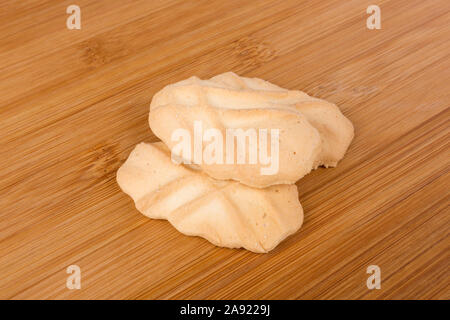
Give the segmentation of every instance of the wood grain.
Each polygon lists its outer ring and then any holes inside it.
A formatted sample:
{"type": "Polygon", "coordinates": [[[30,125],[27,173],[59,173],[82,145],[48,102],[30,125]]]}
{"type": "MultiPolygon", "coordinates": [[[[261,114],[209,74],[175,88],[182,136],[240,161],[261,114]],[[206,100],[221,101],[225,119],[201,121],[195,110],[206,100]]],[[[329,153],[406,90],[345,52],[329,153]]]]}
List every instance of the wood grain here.
{"type": "Polygon", "coordinates": [[[450,33],[450,5],[449,1],[387,0],[319,1],[177,1],[110,1],[76,0],[82,11],[82,30],[66,29],[66,7],[74,1],[1,1],[0,5],[0,149],[0,298],[7,299],[323,299],[449,299],[448,255],[449,207],[450,33]],[[204,78],[231,70],[241,75],[260,77],[289,89],[298,89],[336,103],[355,125],[356,137],[343,161],[334,169],[318,169],[297,183],[306,218],[302,229],[268,254],[218,248],[200,238],[187,237],[179,233],[166,222],[149,220],[137,212],[131,200],[120,191],[115,181],[115,172],[138,141],[157,141],[146,123],[151,96],[165,85],[193,75],[204,78]],[[380,265],[383,285],[379,291],[366,289],[366,267],[372,264],[380,265]],[[75,264],[82,268],[82,290],[66,289],[66,267],[75,264]],[[366,8],[372,3],[381,7],[382,30],[366,29],[366,8]]]}

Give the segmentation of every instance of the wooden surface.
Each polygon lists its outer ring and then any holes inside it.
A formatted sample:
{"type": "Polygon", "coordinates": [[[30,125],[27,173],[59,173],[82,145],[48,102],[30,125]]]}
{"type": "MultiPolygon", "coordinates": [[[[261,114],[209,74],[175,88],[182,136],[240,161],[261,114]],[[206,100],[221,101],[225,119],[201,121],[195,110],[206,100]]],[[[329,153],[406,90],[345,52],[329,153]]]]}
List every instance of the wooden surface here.
{"type": "Polygon", "coordinates": [[[450,2],[413,0],[345,1],[143,1],[93,1],[11,1],[0,2],[0,151],[0,298],[27,299],[165,299],[169,298],[286,299],[449,299],[448,254],[449,211],[450,29],[450,2]],[[255,254],[247,251],[217,248],[201,238],[187,237],[175,231],[168,222],[151,220],[138,213],[129,197],[120,191],[115,180],[115,172],[138,142],[156,140],[146,124],[151,97],[165,85],[195,75],[203,78],[231,70],[241,75],[260,77],[286,88],[298,89],[336,103],[355,126],[356,136],[344,160],[334,169],[318,169],[297,183],[305,215],[304,226],[269,254],[255,254]],[[66,7],[74,2],[81,7],[82,30],[66,29],[66,7]],[[381,7],[382,30],[366,29],[366,8],[373,3],[381,7]],[[77,264],[81,269],[81,290],[66,289],[66,267],[77,264]],[[374,263],[381,268],[381,290],[368,290],[366,267],[374,263]]]}

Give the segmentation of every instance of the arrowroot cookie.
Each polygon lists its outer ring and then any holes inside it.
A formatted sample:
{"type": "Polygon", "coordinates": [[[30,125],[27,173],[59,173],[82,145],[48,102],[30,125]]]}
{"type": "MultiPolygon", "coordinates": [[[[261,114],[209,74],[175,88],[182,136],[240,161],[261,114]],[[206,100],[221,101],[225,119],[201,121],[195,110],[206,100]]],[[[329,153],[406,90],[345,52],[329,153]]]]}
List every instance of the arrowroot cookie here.
{"type": "Polygon", "coordinates": [[[297,186],[293,185],[278,185],[263,189],[252,188],[235,181],[224,181],[212,179],[203,172],[173,163],[169,150],[162,142],[149,144],[145,143],[138,144],[117,172],[117,181],[122,190],[134,200],[137,209],[146,216],[156,219],[166,219],[179,231],[187,235],[203,237],[217,246],[233,248],[243,248],[258,253],[264,253],[273,249],[284,239],[299,229],[303,221],[303,211],[298,198],[297,186]]]}
{"type": "Polygon", "coordinates": [[[342,159],[354,135],[353,125],[340,111],[336,105],[323,100],[312,97],[301,91],[284,89],[261,79],[240,77],[230,71],[205,80],[194,77],[166,86],[153,97],[150,107],[149,123],[152,130],[172,151],[174,157],[198,167],[212,177],[223,180],[232,179],[247,185],[260,188],[278,184],[292,184],[318,166],[333,167],[342,159]],[[180,146],[187,134],[191,137],[189,150],[180,146]]]}

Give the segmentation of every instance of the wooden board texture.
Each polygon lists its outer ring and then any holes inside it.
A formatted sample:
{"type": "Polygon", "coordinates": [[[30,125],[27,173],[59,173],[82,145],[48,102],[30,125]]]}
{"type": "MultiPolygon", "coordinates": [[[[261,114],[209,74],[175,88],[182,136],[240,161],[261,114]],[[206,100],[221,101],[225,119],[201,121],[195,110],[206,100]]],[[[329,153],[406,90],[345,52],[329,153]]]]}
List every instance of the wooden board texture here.
{"type": "Polygon", "coordinates": [[[449,209],[450,2],[414,0],[286,1],[137,0],[17,1],[0,1],[0,151],[0,299],[355,299],[449,299],[448,255],[449,209]],[[297,183],[305,215],[304,227],[267,255],[215,247],[201,238],[181,235],[168,222],[151,220],[139,214],[130,198],[121,192],[115,180],[116,171],[137,143],[157,141],[147,125],[150,98],[165,85],[195,75],[205,78],[230,70],[245,76],[262,78],[289,89],[298,89],[336,103],[355,126],[355,138],[339,167],[315,170],[297,183]],[[81,7],[81,30],[68,30],[66,8],[73,3],[81,7]],[[373,3],[381,7],[381,30],[368,30],[366,8],[373,3]],[[67,266],[78,265],[81,269],[81,290],[66,289],[67,266]],[[381,267],[381,290],[368,290],[366,268],[373,264],[381,267]]]}

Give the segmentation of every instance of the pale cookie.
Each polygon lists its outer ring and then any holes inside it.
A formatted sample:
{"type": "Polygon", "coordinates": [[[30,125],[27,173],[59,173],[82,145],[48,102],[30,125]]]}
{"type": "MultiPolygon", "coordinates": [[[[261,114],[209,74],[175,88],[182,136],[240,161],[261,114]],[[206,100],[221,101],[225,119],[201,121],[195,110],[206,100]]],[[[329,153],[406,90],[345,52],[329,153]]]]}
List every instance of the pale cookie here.
{"type": "MultiPolygon", "coordinates": [[[[312,97],[301,91],[284,89],[261,79],[240,77],[231,72],[227,72],[206,80],[193,77],[165,87],[153,97],[150,108],[149,123],[152,130],[172,151],[180,141],[173,140],[172,136],[176,130],[181,128],[188,131],[194,137],[194,122],[201,122],[203,132],[211,128],[218,129],[225,138],[227,129],[263,129],[279,129],[279,155],[276,170],[266,170],[270,165],[260,162],[250,163],[248,156],[244,164],[236,162],[210,163],[194,161],[194,142],[189,156],[184,155],[185,160],[195,163],[209,175],[217,179],[232,179],[254,187],[260,188],[283,183],[294,183],[312,170],[321,165],[328,167],[337,165],[338,161],[342,159],[354,135],[353,125],[334,104],[312,97]]],[[[204,142],[202,146],[204,153],[209,143],[204,142]]],[[[250,154],[248,141],[246,145],[246,155],[250,154]]],[[[222,145],[223,154],[227,154],[226,145],[222,145]]],[[[237,142],[232,153],[237,156],[237,142]]],[[[271,135],[268,139],[270,145],[271,135]]],[[[270,162],[273,166],[274,159],[270,162]]]]}
{"type": "Polygon", "coordinates": [[[204,173],[172,162],[168,148],[161,142],[149,144],[143,143],[138,144],[117,172],[117,181],[122,190],[132,197],[138,210],[148,217],[158,219],[166,219],[179,231],[187,235],[203,237],[217,246],[236,248],[242,247],[253,252],[264,253],[273,249],[284,239],[299,229],[303,221],[303,211],[298,199],[297,187],[293,185],[278,185],[263,189],[255,189],[234,181],[222,181],[213,179],[204,173]]]}

